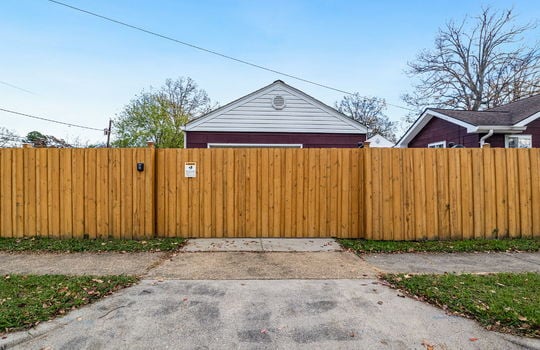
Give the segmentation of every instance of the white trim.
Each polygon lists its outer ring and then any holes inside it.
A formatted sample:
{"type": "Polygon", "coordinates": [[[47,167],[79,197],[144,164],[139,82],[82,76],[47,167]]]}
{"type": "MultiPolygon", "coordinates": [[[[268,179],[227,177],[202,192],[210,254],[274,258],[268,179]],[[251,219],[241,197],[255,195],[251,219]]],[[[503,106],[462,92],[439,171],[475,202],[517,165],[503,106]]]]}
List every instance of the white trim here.
{"type": "Polygon", "coordinates": [[[253,147],[254,148],[260,147],[267,148],[303,148],[303,144],[267,144],[247,143],[208,143],[206,148],[232,148],[236,147],[245,148],[253,147]]]}
{"type": "Polygon", "coordinates": [[[540,111],[536,113],[515,124],[516,127],[525,126],[535,120],[539,118],[540,118],[540,111]]]}
{"type": "Polygon", "coordinates": [[[531,134],[521,134],[517,135],[513,134],[510,135],[505,135],[505,148],[509,148],[508,144],[508,140],[509,136],[516,137],[516,136],[522,138],[526,138],[530,140],[531,146],[527,148],[532,148],[532,136],[531,134]]]}
{"type": "Polygon", "coordinates": [[[526,130],[527,126],[519,127],[514,126],[496,125],[481,125],[476,127],[476,129],[472,132],[477,133],[481,133],[488,132],[492,129],[494,133],[520,133],[526,130]]]}
{"type": "Polygon", "coordinates": [[[444,141],[440,141],[431,143],[428,144],[428,148],[442,148],[440,147],[435,147],[433,146],[443,145],[442,149],[443,148],[447,148],[447,142],[445,139],[444,141]]]}
{"type": "MultiPolygon", "coordinates": [[[[271,84],[247,95],[238,99],[203,116],[190,122],[184,126],[183,130],[188,131],[196,131],[195,128],[201,124],[228,112],[233,109],[251,101],[263,95],[273,91],[278,87],[285,90],[292,95],[304,100],[308,100],[308,102],[314,105],[323,111],[337,118],[357,130],[362,134],[367,133],[367,128],[364,126],[314,98],[301,91],[278,80],[271,84]]],[[[235,131],[231,129],[225,131],[235,131]]]]}
{"type": "Polygon", "coordinates": [[[401,147],[404,148],[408,147],[408,143],[422,130],[433,117],[437,117],[438,118],[466,128],[468,132],[473,132],[477,128],[473,125],[451,117],[435,111],[427,109],[421,115],[413,124],[397,143],[397,147],[401,147]]]}
{"type": "Polygon", "coordinates": [[[187,147],[187,132],[184,131],[183,133],[184,135],[184,149],[188,148],[187,147]]]}

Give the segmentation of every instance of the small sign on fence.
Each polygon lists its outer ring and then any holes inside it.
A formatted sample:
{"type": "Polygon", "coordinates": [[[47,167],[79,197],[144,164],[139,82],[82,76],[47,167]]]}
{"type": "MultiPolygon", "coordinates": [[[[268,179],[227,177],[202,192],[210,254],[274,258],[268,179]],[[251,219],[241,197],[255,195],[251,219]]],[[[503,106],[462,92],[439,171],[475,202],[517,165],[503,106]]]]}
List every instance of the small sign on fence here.
{"type": "Polygon", "coordinates": [[[185,177],[190,178],[195,178],[196,176],[196,162],[185,162],[185,177]]]}

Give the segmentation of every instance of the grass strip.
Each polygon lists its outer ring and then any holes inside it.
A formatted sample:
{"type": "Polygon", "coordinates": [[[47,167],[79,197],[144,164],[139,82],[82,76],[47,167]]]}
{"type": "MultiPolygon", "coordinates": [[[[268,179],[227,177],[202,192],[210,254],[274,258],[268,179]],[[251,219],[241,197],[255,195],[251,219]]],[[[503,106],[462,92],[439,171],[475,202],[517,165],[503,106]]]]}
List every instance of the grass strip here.
{"type": "Polygon", "coordinates": [[[458,252],[485,252],[490,251],[497,252],[520,251],[540,251],[540,239],[521,239],[493,239],[491,240],[485,239],[447,241],[384,241],[353,239],[339,239],[340,244],[345,248],[353,250],[358,253],[393,253],[416,252],[445,252],[449,253],[458,252]]]}
{"type": "Polygon", "coordinates": [[[137,277],[125,276],[77,276],[55,275],[5,275],[0,278],[0,333],[30,328],[40,323],[97,300],[117,290],[131,285],[137,281],[137,277]]]}
{"type": "Polygon", "coordinates": [[[182,238],[154,238],[146,240],[131,240],[109,239],[60,239],[37,237],[29,238],[0,238],[0,251],[9,251],[13,252],[28,251],[61,252],[136,252],[159,251],[168,251],[175,250],[186,241],[182,238]]]}
{"type": "Polygon", "coordinates": [[[540,337],[540,274],[534,273],[499,273],[486,275],[457,274],[433,275],[420,275],[390,274],[382,277],[393,286],[419,298],[456,314],[472,318],[490,330],[495,330],[533,337],[540,337]]]}

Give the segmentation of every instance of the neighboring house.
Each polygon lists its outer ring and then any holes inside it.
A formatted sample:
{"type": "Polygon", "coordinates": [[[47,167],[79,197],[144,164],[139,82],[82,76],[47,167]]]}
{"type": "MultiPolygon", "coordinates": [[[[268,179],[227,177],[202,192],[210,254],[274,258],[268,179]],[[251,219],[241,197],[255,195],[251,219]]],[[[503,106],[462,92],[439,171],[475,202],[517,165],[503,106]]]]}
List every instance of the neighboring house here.
{"type": "Polygon", "coordinates": [[[271,84],[200,117],[191,121],[184,126],[186,148],[243,147],[264,147],[349,148],[358,147],[359,143],[365,141],[367,131],[364,126],[314,98],[278,79],[271,84]]]}
{"type": "Polygon", "coordinates": [[[511,103],[483,111],[472,111],[437,109],[427,109],[415,122],[398,142],[396,147],[422,148],[420,147],[439,148],[449,147],[450,143],[461,145],[465,147],[480,147],[484,142],[489,143],[492,147],[521,148],[540,147],[540,94],[521,99],[511,103]]]}
{"type": "Polygon", "coordinates": [[[379,134],[377,134],[367,139],[366,141],[370,142],[370,147],[383,148],[390,148],[394,146],[394,142],[391,141],[379,134]]]}

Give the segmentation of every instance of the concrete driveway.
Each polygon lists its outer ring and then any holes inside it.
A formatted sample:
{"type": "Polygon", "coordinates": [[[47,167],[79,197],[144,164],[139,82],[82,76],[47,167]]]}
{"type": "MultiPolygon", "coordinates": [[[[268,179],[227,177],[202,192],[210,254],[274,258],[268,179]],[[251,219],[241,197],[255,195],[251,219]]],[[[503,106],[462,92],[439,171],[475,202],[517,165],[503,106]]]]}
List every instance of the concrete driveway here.
{"type": "Polygon", "coordinates": [[[182,252],[171,254],[83,254],[73,255],[51,254],[0,254],[1,273],[130,273],[144,276],[138,285],[121,291],[98,302],[27,331],[10,334],[0,341],[1,349],[235,349],[540,349],[540,340],[515,337],[485,330],[475,322],[464,318],[447,315],[440,309],[407,297],[379,282],[375,276],[381,271],[426,272],[416,270],[437,271],[446,268],[461,270],[468,266],[513,266],[511,270],[537,271],[538,253],[526,255],[443,255],[407,254],[359,257],[350,252],[344,252],[330,240],[291,240],[273,241],[253,240],[223,241],[201,240],[185,246],[182,252]]]}
{"type": "MultiPolygon", "coordinates": [[[[42,325],[32,331],[35,337],[12,347],[17,349],[422,349],[434,344],[434,349],[514,349],[539,347],[538,342],[487,331],[471,320],[447,315],[439,309],[409,298],[400,297],[396,291],[386,287],[371,279],[350,280],[260,280],[212,281],[144,280],[138,285],[120,292],[93,305],[74,312],[65,317],[42,325]]],[[[16,336],[10,340],[16,344],[16,336]]]]}

